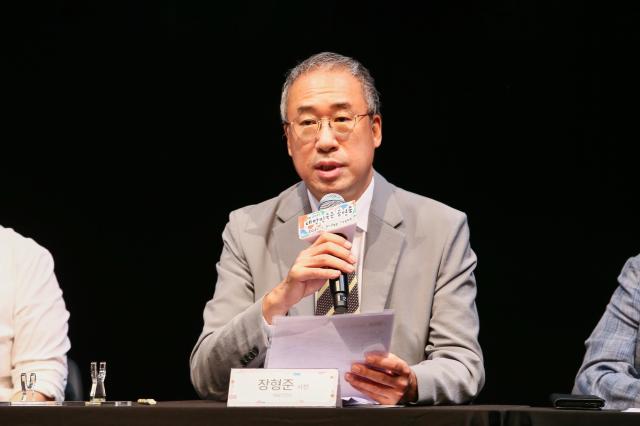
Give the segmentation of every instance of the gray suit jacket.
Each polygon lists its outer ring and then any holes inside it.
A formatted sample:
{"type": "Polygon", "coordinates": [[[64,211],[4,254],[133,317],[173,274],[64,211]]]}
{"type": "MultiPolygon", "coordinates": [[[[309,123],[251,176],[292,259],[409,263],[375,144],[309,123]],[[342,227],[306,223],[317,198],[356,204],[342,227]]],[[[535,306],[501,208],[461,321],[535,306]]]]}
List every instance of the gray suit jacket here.
{"type": "MultiPolygon", "coordinates": [[[[395,187],[376,173],[364,253],[361,312],[378,312],[386,308],[394,309],[395,315],[391,352],[408,362],[417,375],[419,402],[431,404],[467,402],[477,395],[484,382],[483,358],[478,339],[479,321],[475,304],[476,286],[473,272],[477,259],[469,244],[469,231],[464,214],[435,201],[395,187]]],[[[191,355],[191,379],[198,394],[203,398],[226,399],[231,368],[262,367],[268,342],[263,324],[262,297],[284,279],[297,256],[309,244],[297,239],[297,217],[311,211],[305,185],[301,181],[270,200],[233,211],[223,234],[224,247],[217,268],[218,278],[213,299],[207,303],[204,313],[204,327],[191,355]]],[[[306,297],[289,311],[289,315],[314,315],[313,297],[306,297]]]]}

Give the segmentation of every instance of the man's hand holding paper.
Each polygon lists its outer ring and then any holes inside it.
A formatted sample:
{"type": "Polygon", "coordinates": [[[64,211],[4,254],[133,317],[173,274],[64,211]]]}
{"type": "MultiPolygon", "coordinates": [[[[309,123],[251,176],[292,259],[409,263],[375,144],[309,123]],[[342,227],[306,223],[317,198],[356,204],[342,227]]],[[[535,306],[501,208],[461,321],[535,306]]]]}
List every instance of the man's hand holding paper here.
{"type": "Polygon", "coordinates": [[[345,378],[353,388],[379,403],[386,405],[393,405],[401,403],[414,402],[417,398],[417,379],[415,374],[404,360],[391,353],[373,352],[367,354],[363,363],[354,363],[351,368],[351,372],[346,373],[345,378]]]}

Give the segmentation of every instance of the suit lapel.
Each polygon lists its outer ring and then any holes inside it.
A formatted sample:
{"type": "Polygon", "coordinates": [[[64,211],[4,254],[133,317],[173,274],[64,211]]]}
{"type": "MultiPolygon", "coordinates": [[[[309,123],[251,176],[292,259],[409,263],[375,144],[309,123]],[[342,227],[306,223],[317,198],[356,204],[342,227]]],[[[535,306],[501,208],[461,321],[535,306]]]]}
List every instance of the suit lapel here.
{"type": "MultiPolygon", "coordinates": [[[[273,231],[277,253],[276,259],[279,259],[279,268],[281,280],[285,278],[296,258],[301,251],[309,246],[308,242],[303,241],[298,238],[298,217],[311,211],[305,184],[300,182],[282,201],[276,213],[278,222],[273,231]]],[[[314,303],[313,297],[306,297],[288,311],[290,315],[313,315],[314,311],[313,303],[314,303]]]]}
{"type": "Polygon", "coordinates": [[[375,186],[369,215],[369,219],[365,241],[365,249],[362,284],[362,312],[379,312],[386,308],[389,293],[399,258],[405,239],[405,235],[401,230],[397,229],[403,220],[401,212],[393,194],[393,186],[380,175],[375,172],[375,186]]]}

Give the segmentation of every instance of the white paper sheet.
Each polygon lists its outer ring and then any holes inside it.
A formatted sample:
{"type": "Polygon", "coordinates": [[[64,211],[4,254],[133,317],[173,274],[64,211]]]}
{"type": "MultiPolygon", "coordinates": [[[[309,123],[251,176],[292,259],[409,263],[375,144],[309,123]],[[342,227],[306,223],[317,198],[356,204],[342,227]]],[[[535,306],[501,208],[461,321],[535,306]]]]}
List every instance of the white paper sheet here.
{"type": "Polygon", "coordinates": [[[352,362],[362,362],[367,352],[376,351],[389,352],[394,314],[390,309],[380,313],[348,314],[329,316],[307,316],[275,317],[273,324],[273,330],[270,347],[265,360],[265,368],[338,368],[341,376],[340,389],[342,398],[355,397],[370,399],[351,387],[344,378],[344,373],[350,371],[352,362]]]}

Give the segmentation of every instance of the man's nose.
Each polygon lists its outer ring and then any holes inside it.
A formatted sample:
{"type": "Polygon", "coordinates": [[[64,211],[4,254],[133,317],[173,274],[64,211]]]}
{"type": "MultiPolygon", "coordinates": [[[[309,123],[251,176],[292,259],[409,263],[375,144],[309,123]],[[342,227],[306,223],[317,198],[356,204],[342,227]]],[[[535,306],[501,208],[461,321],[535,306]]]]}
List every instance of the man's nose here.
{"type": "Polygon", "coordinates": [[[320,128],[318,131],[318,139],[316,145],[317,149],[323,151],[330,151],[336,149],[339,145],[339,144],[331,127],[330,126],[330,121],[326,119],[320,120],[320,128]]]}

